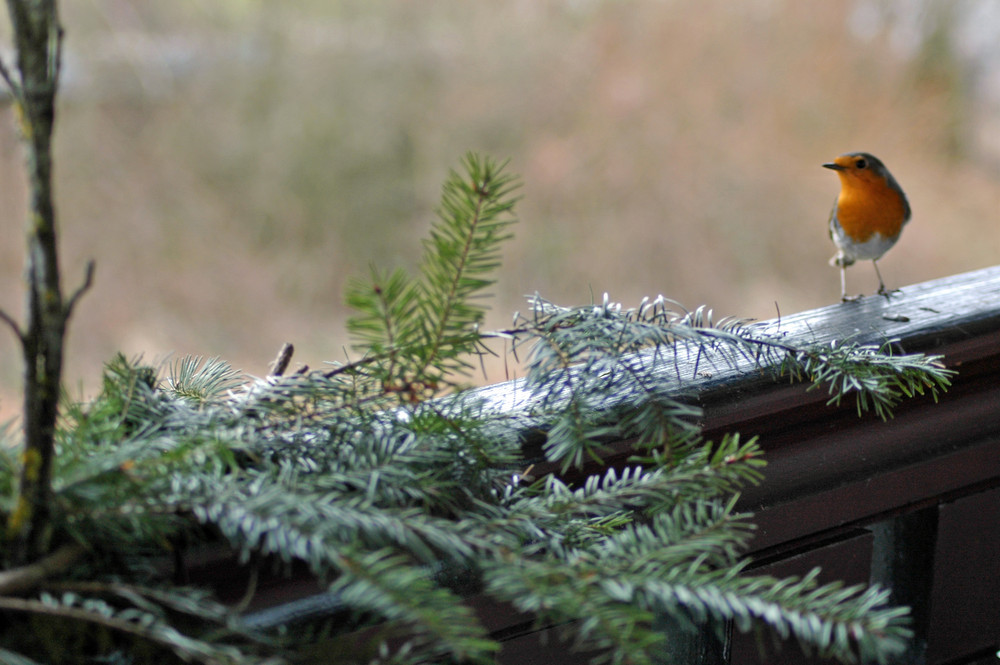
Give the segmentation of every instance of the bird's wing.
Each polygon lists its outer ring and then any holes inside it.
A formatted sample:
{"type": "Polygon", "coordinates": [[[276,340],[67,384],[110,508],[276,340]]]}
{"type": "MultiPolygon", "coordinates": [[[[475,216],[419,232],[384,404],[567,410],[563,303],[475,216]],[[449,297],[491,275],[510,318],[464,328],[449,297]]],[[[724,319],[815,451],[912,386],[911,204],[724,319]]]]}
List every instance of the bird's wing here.
{"type": "Polygon", "coordinates": [[[832,206],[828,220],[828,233],[831,240],[834,238],[834,230],[835,226],[839,223],[836,216],[837,204],[837,199],[835,199],[833,206],[832,206]]]}

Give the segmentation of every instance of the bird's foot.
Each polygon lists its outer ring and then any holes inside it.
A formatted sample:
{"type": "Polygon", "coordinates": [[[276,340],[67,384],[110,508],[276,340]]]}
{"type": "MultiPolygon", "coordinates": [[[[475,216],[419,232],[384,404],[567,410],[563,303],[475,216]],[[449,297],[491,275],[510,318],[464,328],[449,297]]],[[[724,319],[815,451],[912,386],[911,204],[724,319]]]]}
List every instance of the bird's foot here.
{"type": "Polygon", "coordinates": [[[859,300],[864,297],[864,294],[859,294],[851,296],[845,295],[847,294],[842,294],[842,301],[843,303],[860,301],[859,300]]]}

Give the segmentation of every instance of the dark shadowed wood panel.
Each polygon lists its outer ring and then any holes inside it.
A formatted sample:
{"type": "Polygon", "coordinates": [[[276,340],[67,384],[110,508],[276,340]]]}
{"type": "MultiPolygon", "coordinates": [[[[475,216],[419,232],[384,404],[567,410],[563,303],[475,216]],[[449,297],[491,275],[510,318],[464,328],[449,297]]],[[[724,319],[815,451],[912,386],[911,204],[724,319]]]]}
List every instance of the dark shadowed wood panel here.
{"type": "MultiPolygon", "coordinates": [[[[872,554],[872,535],[866,531],[855,531],[834,542],[826,544],[774,561],[753,568],[747,574],[762,574],[782,578],[790,576],[800,577],[817,567],[823,569],[818,580],[822,583],[841,581],[849,585],[868,584],[872,554]]],[[[735,665],[764,665],[772,663],[781,663],[787,665],[806,665],[814,663],[829,663],[834,661],[807,656],[793,639],[777,644],[775,638],[769,634],[756,635],[734,633],[730,643],[730,664],[735,665]]]]}
{"type": "Polygon", "coordinates": [[[501,651],[496,661],[500,665],[569,665],[586,663],[595,653],[575,651],[571,642],[563,640],[559,628],[550,627],[536,630],[528,630],[516,636],[503,639],[501,643],[501,651]]]}
{"type": "Polygon", "coordinates": [[[994,489],[940,505],[930,616],[928,661],[933,664],[946,663],[954,657],[956,646],[967,654],[1000,645],[1000,489],[994,489]]]}

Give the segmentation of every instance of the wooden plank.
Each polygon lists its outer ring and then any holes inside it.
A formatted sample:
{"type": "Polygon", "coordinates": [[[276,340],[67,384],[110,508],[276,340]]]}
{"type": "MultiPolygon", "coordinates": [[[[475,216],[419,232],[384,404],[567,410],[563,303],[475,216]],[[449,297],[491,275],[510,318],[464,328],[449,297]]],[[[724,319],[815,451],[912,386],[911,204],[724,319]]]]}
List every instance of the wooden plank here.
{"type": "Polygon", "coordinates": [[[800,411],[794,416],[803,420],[787,427],[796,418],[780,413],[772,414],[773,429],[745,424],[739,427],[744,434],[760,434],[767,461],[764,484],[744,489],[740,507],[754,511],[759,529],[753,548],[761,549],[857,521],[871,521],[879,515],[957,492],[963,488],[1000,482],[1000,426],[995,417],[1000,411],[1000,383],[995,383],[998,372],[960,377],[954,388],[937,404],[921,398],[903,406],[892,421],[882,422],[872,417],[860,418],[850,408],[832,409],[822,406],[802,407],[814,417],[806,420],[800,411]]]}
{"type": "Polygon", "coordinates": [[[961,648],[963,653],[972,653],[984,650],[995,650],[1000,642],[1000,610],[997,603],[1000,595],[1000,523],[1000,489],[993,489],[940,506],[932,595],[930,606],[928,663],[944,663],[953,659],[957,648],[961,648]]]}
{"type": "MultiPolygon", "coordinates": [[[[852,302],[836,304],[756,323],[758,330],[802,343],[810,342],[824,344],[836,340],[850,340],[866,344],[878,344],[890,340],[900,340],[905,352],[931,352],[944,346],[979,336],[985,331],[1000,332],[1000,265],[980,270],[904,287],[887,299],[882,296],[871,296],[852,302]]],[[[736,362],[733,367],[720,360],[713,365],[682,349],[676,357],[667,352],[661,354],[665,359],[657,364],[665,382],[676,381],[678,386],[701,394],[706,401],[719,401],[715,417],[721,418],[724,413],[723,401],[738,408],[739,400],[732,400],[733,392],[742,390],[745,396],[771,381],[761,378],[757,367],[747,360],[736,362]]],[[[521,378],[511,381],[484,387],[472,392],[475,398],[482,399],[488,408],[511,414],[528,413],[536,401],[521,378]]],[[[623,395],[621,400],[624,406],[631,396],[623,395]]]]}
{"type": "MultiPolygon", "coordinates": [[[[896,340],[897,350],[943,354],[947,364],[961,373],[939,404],[926,397],[901,403],[893,419],[884,423],[870,414],[859,418],[851,400],[837,408],[826,405],[827,394],[763,377],[750,363],[720,364],[698,375],[691,359],[682,357],[663,363],[665,376],[680,374],[687,388],[693,388],[705,409],[705,434],[712,439],[730,431],[759,435],[769,463],[761,486],[745,489],[740,507],[754,511],[758,530],[751,553],[782,566],[801,557],[818,557],[828,540],[870,524],[1000,485],[1000,323],[1000,266],[908,287],[888,300],[879,296],[826,307],[761,323],[760,328],[800,343],[850,339],[867,344],[896,340]]],[[[956,639],[955,622],[931,623],[930,648],[939,661],[970,658],[1000,631],[1000,614],[980,608],[979,622],[970,622],[980,639],[956,639]]],[[[991,565],[978,560],[959,562],[954,551],[935,558],[935,606],[958,608],[959,599],[940,592],[942,585],[964,590],[963,580],[993,575],[991,565]]],[[[621,465],[628,456],[628,442],[612,442],[606,464],[621,465]]],[[[515,409],[530,408],[533,399],[522,388],[515,409]]],[[[752,662],[745,644],[737,639],[735,657],[752,662]]],[[[992,525],[964,523],[961,529],[992,529],[992,525]]],[[[834,556],[823,563],[835,572],[840,564],[834,556]]],[[[914,608],[919,616],[926,616],[927,606],[914,608]]],[[[600,470],[594,464],[578,475],[600,470]]],[[[976,550],[976,559],[988,556],[976,550]]]]}
{"type": "MultiPolygon", "coordinates": [[[[866,531],[853,531],[836,541],[823,544],[788,557],[754,566],[748,573],[756,575],[769,575],[782,578],[790,576],[803,576],[817,566],[823,570],[818,579],[823,584],[842,580],[846,585],[867,584],[869,580],[872,552],[872,534],[866,531]]],[[[730,665],[759,665],[779,662],[783,665],[804,665],[814,663],[830,663],[835,661],[807,656],[793,638],[777,645],[773,635],[738,634],[734,632],[730,642],[730,665]]]]}

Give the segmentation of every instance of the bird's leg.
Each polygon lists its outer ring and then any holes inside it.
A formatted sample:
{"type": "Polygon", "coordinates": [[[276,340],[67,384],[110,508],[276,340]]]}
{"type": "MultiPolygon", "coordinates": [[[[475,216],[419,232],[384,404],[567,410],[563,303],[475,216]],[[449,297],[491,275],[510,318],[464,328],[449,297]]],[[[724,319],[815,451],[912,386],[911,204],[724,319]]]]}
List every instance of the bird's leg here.
{"type": "Polygon", "coordinates": [[[842,298],[842,302],[851,302],[856,301],[862,297],[861,293],[860,295],[848,296],[846,290],[846,265],[843,263],[838,263],[840,270],[842,298]]]}
{"type": "Polygon", "coordinates": [[[886,299],[890,298],[892,293],[898,291],[898,289],[890,291],[886,289],[885,285],[877,265],[877,260],[873,260],[873,265],[875,269],[877,276],[879,280],[879,285],[878,294],[888,298],[886,299]]]}
{"type": "Polygon", "coordinates": [[[842,302],[848,302],[855,301],[862,297],[860,294],[855,296],[848,296],[846,292],[846,268],[854,263],[854,259],[850,259],[844,255],[843,250],[839,250],[837,254],[832,257],[829,262],[831,266],[840,267],[841,293],[842,302]]]}

